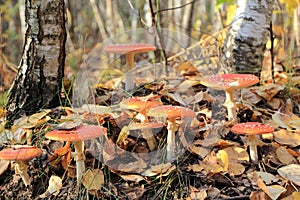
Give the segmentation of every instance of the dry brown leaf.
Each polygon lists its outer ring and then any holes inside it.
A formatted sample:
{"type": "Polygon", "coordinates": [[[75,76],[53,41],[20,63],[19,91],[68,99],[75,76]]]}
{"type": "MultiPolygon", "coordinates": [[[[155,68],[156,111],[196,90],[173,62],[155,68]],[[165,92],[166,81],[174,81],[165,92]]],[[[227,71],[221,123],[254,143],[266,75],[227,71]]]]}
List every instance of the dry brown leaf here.
{"type": "Polygon", "coordinates": [[[111,108],[107,106],[103,106],[92,104],[85,104],[80,108],[84,111],[90,112],[92,113],[96,113],[100,115],[105,113],[109,113],[113,110],[111,108]]]}
{"type": "Polygon", "coordinates": [[[267,198],[266,194],[264,192],[260,191],[254,191],[252,192],[251,193],[249,199],[252,200],[266,200],[267,198]]]}
{"type": "Polygon", "coordinates": [[[199,84],[199,81],[191,80],[184,80],[183,82],[178,85],[178,90],[176,91],[181,92],[187,92],[185,91],[190,90],[191,87],[195,85],[199,84]]]}
{"type": "Polygon", "coordinates": [[[103,172],[99,169],[88,169],[84,175],[83,174],[82,182],[84,186],[87,190],[100,190],[104,182],[104,177],[103,172]]]}
{"type": "Polygon", "coordinates": [[[189,146],[189,151],[202,157],[203,158],[210,153],[211,149],[211,147],[207,147],[197,146],[193,144],[194,145],[189,146]]]}
{"type": "Polygon", "coordinates": [[[196,188],[192,186],[188,186],[190,187],[190,199],[193,200],[204,200],[207,196],[206,190],[204,189],[199,190],[196,188]]]}
{"type": "Polygon", "coordinates": [[[2,160],[0,160],[0,176],[7,170],[10,163],[10,161],[2,160]]]}
{"type": "Polygon", "coordinates": [[[226,151],[220,150],[220,154],[218,156],[218,153],[212,152],[207,156],[205,158],[199,165],[201,166],[206,173],[210,173],[214,174],[216,173],[223,172],[227,171],[228,167],[228,162],[229,160],[226,151]]]}
{"type": "Polygon", "coordinates": [[[261,178],[260,179],[256,172],[253,173],[254,179],[258,187],[269,196],[270,196],[270,194],[266,185],[261,178]]]}
{"type": "Polygon", "coordinates": [[[64,169],[68,169],[71,162],[71,156],[72,158],[71,151],[70,151],[65,155],[64,155],[61,161],[61,164],[64,169]]]}
{"type": "Polygon", "coordinates": [[[242,164],[238,163],[236,163],[230,162],[229,165],[228,171],[229,175],[234,176],[238,176],[244,173],[245,169],[245,168],[242,164]]]}
{"type": "Polygon", "coordinates": [[[298,116],[291,112],[287,110],[283,111],[279,111],[275,112],[272,116],[273,121],[277,123],[277,124],[283,128],[290,129],[300,129],[300,118],[298,116]]]}
{"type": "Polygon", "coordinates": [[[143,180],[145,180],[143,176],[135,174],[119,174],[119,176],[123,179],[127,181],[139,182],[143,180]]]}
{"type": "Polygon", "coordinates": [[[127,199],[134,200],[142,199],[143,194],[147,191],[144,187],[144,185],[141,186],[137,188],[136,187],[132,189],[131,187],[129,190],[124,191],[122,192],[126,193],[127,199]]]}
{"type": "Polygon", "coordinates": [[[73,129],[77,127],[83,123],[83,116],[78,114],[72,114],[65,116],[61,116],[60,123],[58,124],[53,124],[52,127],[54,127],[56,129],[65,129],[63,130],[73,129]]]}
{"type": "Polygon", "coordinates": [[[296,191],[292,193],[292,195],[294,198],[294,200],[299,200],[300,198],[300,192],[296,192],[296,191]]]}
{"type": "Polygon", "coordinates": [[[229,157],[226,151],[222,150],[219,150],[216,155],[218,159],[218,164],[222,167],[224,171],[227,171],[229,166],[229,157]]]}
{"type": "Polygon", "coordinates": [[[228,147],[222,150],[226,151],[229,156],[229,158],[230,162],[241,161],[249,161],[249,156],[247,152],[244,148],[232,146],[233,147],[228,147]]]}
{"type": "Polygon", "coordinates": [[[285,145],[289,145],[291,147],[295,147],[300,145],[300,133],[296,132],[289,131],[287,130],[281,129],[278,131],[273,132],[275,141],[281,144],[285,145]]]}
{"type": "Polygon", "coordinates": [[[141,159],[139,159],[133,162],[127,163],[122,163],[118,165],[118,170],[123,172],[132,173],[140,173],[144,171],[147,167],[147,165],[145,161],[141,159]]]}
{"type": "Polygon", "coordinates": [[[272,109],[277,110],[279,109],[282,104],[282,99],[278,98],[275,98],[271,99],[269,102],[268,100],[268,105],[271,106],[272,109]]]}
{"type": "Polygon", "coordinates": [[[277,93],[285,88],[286,87],[274,84],[268,84],[270,85],[263,86],[253,87],[253,90],[252,91],[257,93],[258,95],[262,97],[268,101],[270,101],[277,93]]]}
{"type": "Polygon", "coordinates": [[[262,98],[256,94],[252,92],[250,88],[243,88],[241,91],[241,95],[242,99],[247,101],[253,104],[257,104],[260,100],[261,101],[262,98]]]}
{"type": "Polygon", "coordinates": [[[49,180],[49,185],[45,193],[42,194],[38,197],[41,198],[45,198],[51,195],[58,195],[58,194],[60,191],[62,187],[62,179],[60,177],[53,175],[52,175],[49,180]]]}
{"type": "Polygon", "coordinates": [[[30,124],[37,125],[42,118],[43,118],[51,112],[51,109],[46,109],[38,113],[32,114],[33,115],[29,116],[28,121],[30,124]]]}
{"type": "Polygon", "coordinates": [[[129,132],[130,130],[128,126],[124,126],[121,130],[117,139],[116,143],[117,145],[121,145],[124,141],[129,136],[130,132],[129,132]]]}
{"type": "Polygon", "coordinates": [[[71,153],[70,142],[67,142],[64,147],[58,148],[54,151],[53,155],[52,155],[47,159],[49,160],[51,165],[57,165],[60,161],[65,170],[66,168],[67,170],[69,163],[70,165],[71,159],[71,153]]]}
{"type": "Polygon", "coordinates": [[[280,196],[282,194],[287,190],[283,187],[279,185],[270,185],[272,186],[267,186],[268,194],[269,197],[273,200],[277,200],[280,196]]]}
{"type": "Polygon", "coordinates": [[[186,76],[199,76],[200,74],[196,67],[192,65],[189,61],[186,61],[182,63],[177,67],[177,70],[181,75],[186,76]]]}
{"type": "Polygon", "coordinates": [[[154,175],[166,176],[172,172],[172,171],[176,169],[176,166],[175,166],[170,163],[164,163],[157,165],[153,166],[149,169],[145,170],[142,174],[142,175],[147,176],[156,176],[154,175]]]}
{"type": "Polygon", "coordinates": [[[292,164],[285,166],[278,169],[277,171],[279,175],[288,180],[293,182],[295,184],[299,186],[300,186],[300,165],[298,164],[292,164]]]}
{"type": "Polygon", "coordinates": [[[268,185],[269,185],[278,181],[279,179],[277,177],[270,173],[266,172],[265,172],[260,171],[256,172],[259,177],[268,185]]]}
{"type": "Polygon", "coordinates": [[[192,164],[194,165],[189,165],[187,169],[188,171],[192,170],[193,172],[198,173],[204,170],[204,167],[198,164],[192,164]]]}
{"type": "Polygon", "coordinates": [[[279,146],[276,150],[277,159],[283,164],[286,165],[294,163],[297,163],[297,161],[289,152],[285,147],[280,146],[280,148],[279,146]]]}
{"type": "Polygon", "coordinates": [[[300,198],[300,192],[298,192],[294,191],[293,193],[288,196],[284,198],[281,199],[283,200],[299,200],[300,198]]]}

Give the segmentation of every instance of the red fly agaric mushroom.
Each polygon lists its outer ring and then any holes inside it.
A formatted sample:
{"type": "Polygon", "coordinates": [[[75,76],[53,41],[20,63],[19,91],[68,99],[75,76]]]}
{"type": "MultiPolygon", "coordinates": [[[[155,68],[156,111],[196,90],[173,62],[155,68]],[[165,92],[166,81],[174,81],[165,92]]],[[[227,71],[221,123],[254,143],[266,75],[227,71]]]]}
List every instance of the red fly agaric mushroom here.
{"type": "Polygon", "coordinates": [[[234,125],[231,129],[232,132],[238,134],[243,134],[248,136],[248,142],[249,146],[250,156],[251,161],[255,164],[257,164],[258,160],[257,147],[258,141],[256,135],[264,134],[268,133],[272,133],[274,132],[274,128],[270,125],[268,124],[264,124],[256,122],[247,122],[245,123],[241,123],[234,125]]]}
{"type": "Polygon", "coordinates": [[[171,161],[174,157],[175,149],[175,133],[178,129],[179,126],[176,123],[176,119],[191,119],[196,117],[196,115],[194,111],[188,108],[178,106],[162,105],[164,106],[159,106],[151,108],[147,111],[147,115],[149,116],[161,118],[162,117],[167,118],[167,127],[168,131],[167,142],[167,161],[171,161]]]}
{"type": "Polygon", "coordinates": [[[106,52],[113,53],[122,54],[126,54],[126,63],[127,69],[128,71],[126,75],[126,79],[125,90],[128,91],[134,88],[133,75],[131,71],[135,66],[134,61],[134,57],[135,53],[140,53],[145,52],[152,51],[156,50],[156,47],[152,45],[148,44],[137,43],[135,44],[114,44],[105,46],[103,50],[106,52]]]}
{"type": "MultiPolygon", "coordinates": [[[[141,98],[136,97],[132,97],[124,100],[121,102],[120,103],[120,107],[123,109],[125,109],[137,111],[139,112],[136,116],[136,118],[140,119],[142,123],[144,123],[149,122],[148,118],[146,114],[147,109],[153,107],[162,105],[162,102],[160,100],[156,99],[149,99],[145,100],[141,98]]],[[[151,151],[155,149],[156,145],[156,141],[150,129],[144,128],[142,134],[143,136],[147,141],[149,148],[151,151]]]]}
{"type": "Polygon", "coordinates": [[[11,148],[3,149],[5,150],[0,151],[0,159],[5,160],[11,161],[15,161],[15,172],[20,175],[25,185],[30,185],[31,181],[31,180],[27,172],[28,166],[23,162],[29,160],[30,160],[42,154],[42,150],[34,146],[18,145],[16,145],[11,148]]]}
{"type": "Polygon", "coordinates": [[[75,150],[74,154],[73,152],[74,159],[76,162],[76,170],[77,180],[80,180],[83,173],[85,169],[85,165],[84,163],[85,159],[84,150],[84,140],[87,140],[95,138],[102,136],[107,133],[106,132],[106,128],[102,127],[103,126],[87,125],[83,125],[71,130],[53,130],[45,134],[45,137],[52,140],[63,141],[69,141],[73,143],[75,150]]]}
{"type": "Polygon", "coordinates": [[[129,129],[132,130],[146,129],[149,128],[159,128],[163,127],[163,124],[162,123],[154,122],[148,122],[144,123],[134,123],[130,124],[129,129]]]}
{"type": "Polygon", "coordinates": [[[250,74],[219,74],[221,75],[216,75],[204,77],[200,81],[200,83],[208,87],[218,90],[225,90],[226,95],[226,99],[224,105],[227,109],[228,113],[228,120],[233,122],[234,123],[238,122],[237,121],[236,106],[234,99],[234,91],[237,89],[245,88],[255,84],[259,82],[259,78],[254,75],[250,74]]]}

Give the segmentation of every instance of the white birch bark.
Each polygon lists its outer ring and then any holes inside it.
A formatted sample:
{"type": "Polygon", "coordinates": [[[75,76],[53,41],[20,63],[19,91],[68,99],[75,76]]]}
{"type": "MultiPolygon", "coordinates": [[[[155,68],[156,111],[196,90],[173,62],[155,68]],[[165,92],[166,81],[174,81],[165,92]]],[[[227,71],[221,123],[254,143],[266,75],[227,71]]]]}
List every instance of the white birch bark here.
{"type": "Polygon", "coordinates": [[[7,116],[9,120],[15,119],[23,114],[30,114],[35,112],[42,108],[60,105],[59,104],[59,96],[62,83],[62,79],[64,75],[65,47],[66,36],[65,21],[65,7],[64,0],[25,0],[26,31],[22,58],[20,62],[18,72],[9,94],[8,103],[6,107],[8,111],[7,116]]]}
{"type": "Polygon", "coordinates": [[[252,73],[259,76],[265,48],[269,33],[270,22],[272,13],[272,6],[274,2],[273,0],[237,0],[237,8],[234,19],[230,27],[224,44],[223,51],[223,61],[228,72],[236,71],[240,73],[252,73]]]}

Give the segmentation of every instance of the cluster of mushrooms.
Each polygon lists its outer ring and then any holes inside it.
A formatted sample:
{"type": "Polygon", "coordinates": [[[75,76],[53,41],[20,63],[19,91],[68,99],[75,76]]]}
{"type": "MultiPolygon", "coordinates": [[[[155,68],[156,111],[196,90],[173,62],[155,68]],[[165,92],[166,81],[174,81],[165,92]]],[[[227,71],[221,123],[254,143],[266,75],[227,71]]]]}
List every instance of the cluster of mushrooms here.
{"type": "MultiPolygon", "coordinates": [[[[121,109],[125,109],[139,113],[134,117],[140,121],[129,124],[129,129],[134,130],[138,129],[142,130],[142,136],[147,142],[150,151],[157,149],[157,142],[152,132],[152,129],[166,126],[168,131],[166,149],[166,160],[171,162],[174,158],[176,144],[175,143],[175,134],[178,130],[180,125],[177,120],[186,120],[190,121],[196,117],[196,113],[191,109],[184,107],[168,105],[163,105],[159,99],[146,99],[135,97],[122,100],[120,104],[121,109]],[[160,122],[150,122],[149,117],[162,118],[166,120],[164,123],[160,122]]],[[[210,88],[218,90],[224,90],[226,94],[226,100],[224,105],[227,109],[228,119],[234,125],[231,130],[233,133],[248,135],[250,156],[251,160],[255,165],[258,161],[257,146],[258,141],[256,137],[257,134],[272,133],[274,130],[272,126],[256,122],[236,123],[238,122],[234,97],[235,90],[251,86],[259,82],[259,80],[256,76],[248,74],[221,74],[223,75],[208,76],[201,79],[200,83],[210,88]]],[[[45,137],[52,140],[64,141],[69,143],[72,142],[75,150],[73,153],[74,160],[76,161],[76,171],[77,179],[79,181],[85,169],[84,141],[102,136],[108,134],[105,127],[93,125],[82,125],[70,130],[53,130],[45,134],[45,137]]],[[[26,186],[30,184],[31,180],[27,172],[28,167],[25,162],[41,155],[43,151],[35,146],[26,146],[20,145],[5,149],[0,152],[0,159],[7,160],[15,162],[15,170],[22,178],[26,186]]],[[[130,71],[134,66],[134,53],[153,51],[157,47],[147,44],[117,44],[113,45],[109,45],[104,48],[104,52],[126,54],[126,65],[129,71],[126,73],[125,90],[130,92],[134,87],[133,75],[130,71]]]]}

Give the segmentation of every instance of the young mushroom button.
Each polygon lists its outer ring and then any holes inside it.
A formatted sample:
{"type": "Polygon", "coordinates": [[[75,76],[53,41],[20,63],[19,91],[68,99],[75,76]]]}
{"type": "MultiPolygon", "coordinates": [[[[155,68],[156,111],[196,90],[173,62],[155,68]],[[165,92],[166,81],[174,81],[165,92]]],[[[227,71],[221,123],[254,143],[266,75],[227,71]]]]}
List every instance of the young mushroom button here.
{"type": "Polygon", "coordinates": [[[79,183],[82,175],[85,169],[85,165],[84,163],[85,159],[84,152],[84,140],[87,140],[95,138],[102,136],[107,133],[106,132],[106,128],[102,127],[103,126],[87,125],[83,125],[71,130],[54,130],[49,132],[45,134],[45,137],[52,140],[63,141],[69,141],[73,143],[75,150],[76,151],[72,154],[74,155],[74,159],[76,162],[76,172],[78,183],[79,183]]]}
{"type": "Polygon", "coordinates": [[[126,54],[126,64],[128,72],[127,73],[125,79],[126,77],[125,90],[127,91],[132,90],[134,87],[133,75],[131,69],[133,69],[135,66],[134,61],[134,57],[135,53],[140,53],[145,52],[152,51],[156,50],[156,47],[152,45],[148,44],[137,43],[135,44],[114,44],[105,46],[103,50],[106,52],[113,53],[122,54],[126,54]]]}
{"type": "Polygon", "coordinates": [[[5,160],[11,161],[15,161],[15,172],[20,175],[23,181],[26,186],[30,185],[31,181],[31,180],[27,172],[28,166],[23,162],[29,160],[30,160],[41,155],[42,154],[42,150],[34,146],[27,146],[17,145],[12,148],[8,148],[1,151],[0,152],[0,159],[5,160]]]}
{"type": "Polygon", "coordinates": [[[158,117],[163,117],[167,118],[167,127],[168,131],[167,142],[167,161],[171,161],[174,157],[175,149],[175,133],[178,129],[178,127],[176,123],[176,119],[183,119],[181,120],[195,118],[196,116],[195,112],[192,110],[188,108],[178,106],[162,105],[164,106],[159,106],[151,108],[147,111],[147,115],[149,116],[158,117]]]}
{"type": "Polygon", "coordinates": [[[244,123],[240,123],[235,125],[231,128],[232,133],[247,135],[250,154],[250,158],[253,164],[257,164],[258,162],[258,158],[257,147],[258,141],[256,137],[256,135],[266,134],[268,133],[272,133],[274,132],[274,128],[270,125],[268,124],[264,124],[256,122],[248,122],[244,123]]]}
{"type": "Polygon", "coordinates": [[[250,74],[222,74],[218,75],[215,75],[211,76],[203,77],[200,83],[208,87],[218,90],[224,90],[226,94],[226,99],[224,105],[227,109],[228,115],[228,120],[234,122],[232,123],[237,123],[236,105],[235,103],[234,96],[234,92],[235,90],[245,88],[255,84],[259,82],[259,78],[254,75],[250,74]]]}

